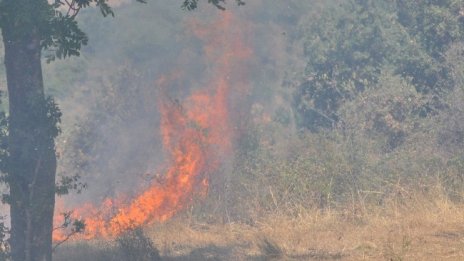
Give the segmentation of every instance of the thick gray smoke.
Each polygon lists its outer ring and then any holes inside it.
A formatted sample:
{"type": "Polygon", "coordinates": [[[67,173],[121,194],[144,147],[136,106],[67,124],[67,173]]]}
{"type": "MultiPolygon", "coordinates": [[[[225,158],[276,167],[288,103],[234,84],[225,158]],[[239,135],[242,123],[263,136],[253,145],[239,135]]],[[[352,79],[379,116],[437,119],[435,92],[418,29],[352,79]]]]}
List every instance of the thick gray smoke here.
{"type": "MultiPolygon", "coordinates": [[[[158,91],[157,80],[163,76],[175,73],[181,77],[173,82],[168,91],[170,98],[181,101],[191,90],[199,87],[207,81],[210,63],[205,62],[203,43],[191,31],[191,22],[195,20],[204,23],[219,12],[209,5],[205,5],[193,12],[182,11],[176,1],[150,3],[144,6],[123,4],[116,9],[116,19],[104,19],[92,12],[82,15],[81,22],[90,39],[90,45],[84,49],[80,58],[56,62],[46,67],[45,79],[50,93],[56,96],[63,112],[62,134],[57,143],[57,150],[60,157],[59,176],[80,176],[78,183],[87,184],[80,194],[72,193],[64,198],[68,208],[84,202],[100,202],[106,197],[114,197],[120,195],[135,195],[158,175],[162,175],[165,162],[159,131],[158,91]]],[[[246,108],[258,108],[259,113],[275,110],[287,97],[283,86],[286,77],[294,73],[283,69],[299,55],[291,32],[298,26],[298,15],[301,1],[262,1],[248,2],[246,8],[238,8],[230,4],[229,8],[242,20],[250,33],[248,41],[253,52],[253,57],[250,61],[248,74],[251,88],[246,108]],[[278,14],[269,13],[269,10],[279,10],[278,14]],[[269,9],[268,5],[276,5],[269,9]]]]}

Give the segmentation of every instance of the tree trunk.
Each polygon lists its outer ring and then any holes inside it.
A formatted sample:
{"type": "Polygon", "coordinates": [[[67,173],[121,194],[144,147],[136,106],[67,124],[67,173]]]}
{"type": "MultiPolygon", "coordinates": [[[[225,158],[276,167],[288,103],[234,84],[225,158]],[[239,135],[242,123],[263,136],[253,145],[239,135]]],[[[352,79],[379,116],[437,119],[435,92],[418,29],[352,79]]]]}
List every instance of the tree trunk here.
{"type": "Polygon", "coordinates": [[[21,8],[25,10],[6,10],[9,16],[3,21],[2,30],[5,52],[5,62],[8,88],[9,108],[9,154],[7,180],[10,190],[11,239],[10,239],[12,259],[16,261],[46,261],[51,260],[55,185],[56,161],[53,130],[48,112],[44,91],[41,63],[41,51],[39,30],[36,22],[41,19],[34,17],[42,14],[39,10],[34,10],[35,3],[43,0],[3,0],[8,1],[4,6],[14,8],[21,8]]]}

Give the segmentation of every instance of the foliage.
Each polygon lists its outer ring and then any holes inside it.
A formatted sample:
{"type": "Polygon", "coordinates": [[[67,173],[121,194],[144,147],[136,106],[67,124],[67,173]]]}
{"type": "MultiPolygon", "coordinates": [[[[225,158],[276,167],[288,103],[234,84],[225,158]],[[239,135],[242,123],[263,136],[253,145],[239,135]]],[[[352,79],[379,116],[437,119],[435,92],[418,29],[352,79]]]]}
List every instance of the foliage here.
{"type": "MultiPolygon", "coordinates": [[[[322,11],[302,18],[302,30],[285,31],[278,27],[273,32],[275,37],[304,38],[305,76],[293,94],[294,103],[290,104],[287,99],[279,99],[278,104],[262,105],[255,103],[250,113],[252,119],[242,119],[247,125],[236,144],[237,148],[232,173],[220,186],[211,188],[209,201],[198,212],[203,218],[221,214],[224,222],[238,220],[253,223],[260,215],[271,212],[289,212],[296,215],[301,208],[319,208],[325,210],[336,207],[345,207],[355,201],[384,206],[389,199],[411,197],[415,191],[429,193],[438,187],[453,200],[460,201],[464,193],[463,178],[464,110],[463,105],[462,20],[461,1],[351,1],[329,1],[319,6],[322,11]],[[301,128],[295,132],[293,115],[301,128]]],[[[58,194],[84,188],[78,177],[85,174],[90,177],[90,186],[103,186],[114,193],[114,184],[136,182],[136,178],[127,181],[126,176],[144,172],[158,163],[146,158],[155,153],[153,136],[147,137],[137,131],[143,129],[155,133],[157,122],[151,82],[171,66],[166,65],[176,59],[196,61],[193,54],[181,52],[172,39],[184,39],[178,22],[163,10],[162,15],[151,18],[153,10],[147,7],[145,12],[136,13],[133,9],[120,10],[129,19],[117,24],[124,33],[119,33],[105,21],[97,21],[88,13],[81,13],[79,24],[89,36],[101,34],[108,42],[96,38],[92,48],[83,50],[83,58],[66,64],[56,61],[48,69],[59,73],[52,85],[64,101],[82,91],[77,102],[88,111],[76,110],[78,120],[68,124],[57,146],[61,159],[63,178],[57,186],[58,194]],[[137,18],[139,27],[157,23],[160,28],[153,27],[153,33],[142,33],[129,30],[137,18]],[[77,84],[68,84],[76,79],[77,84]]],[[[253,93],[262,104],[270,101],[280,90],[276,90],[282,78],[276,74],[280,68],[274,58],[259,56],[268,72],[253,93]]],[[[101,253],[102,261],[135,251],[152,254],[152,245],[145,236],[136,233],[119,240],[117,254],[101,253]]],[[[62,58],[77,54],[70,50],[81,48],[64,36],[70,32],[49,38],[48,47],[58,59],[57,48],[66,44],[69,51],[62,50],[62,58]]],[[[186,1],[183,8],[190,10],[195,8],[198,1],[186,1]]],[[[255,17],[256,26],[267,26],[265,18],[255,17]]],[[[276,12],[275,5],[269,4],[265,16],[276,12]]],[[[221,9],[225,1],[210,2],[221,9]]],[[[299,16],[310,11],[299,10],[299,16]]],[[[77,29],[62,29],[78,33],[77,29]]]]}
{"type": "Polygon", "coordinates": [[[63,217],[63,223],[59,226],[53,229],[54,230],[58,230],[58,229],[67,231],[65,238],[58,242],[54,245],[53,250],[54,251],[61,245],[67,241],[75,235],[81,233],[85,230],[85,221],[80,219],[73,219],[72,216],[72,211],[68,211],[70,212],[60,213],[63,217]]]}
{"type": "MultiPolygon", "coordinates": [[[[198,0],[184,0],[183,5],[182,3],[182,8],[190,11],[196,9],[198,6],[198,0]]],[[[221,4],[223,4],[227,1],[223,0],[208,0],[208,3],[212,4],[216,7],[221,10],[225,10],[225,7],[221,4]]],[[[237,4],[240,5],[245,5],[245,2],[241,0],[236,0],[237,4]]]]}
{"type": "Polygon", "coordinates": [[[5,261],[9,260],[10,255],[9,254],[10,250],[10,246],[8,240],[10,232],[6,224],[5,223],[5,217],[0,217],[0,259],[1,261],[5,261]]]}
{"type": "Polygon", "coordinates": [[[84,260],[107,261],[124,261],[128,260],[147,261],[155,261],[162,260],[158,250],[150,239],[143,232],[141,228],[139,228],[122,235],[115,240],[110,242],[79,242],[67,245],[57,250],[54,256],[54,260],[84,260]]]}
{"type": "Polygon", "coordinates": [[[81,193],[87,186],[87,184],[82,182],[81,180],[81,176],[78,174],[76,174],[72,176],[60,176],[61,180],[59,182],[56,186],[56,190],[55,192],[58,196],[67,194],[72,190],[76,191],[77,193],[81,193]]]}
{"type": "Polygon", "coordinates": [[[463,39],[464,35],[464,18],[462,12],[462,1],[456,0],[452,0],[438,1],[434,0],[414,1],[400,0],[397,4],[398,20],[415,40],[419,41],[423,49],[433,57],[441,60],[444,58],[443,55],[452,43],[463,39]]]}
{"type": "MultiPolygon", "coordinates": [[[[48,1],[44,0],[37,1],[19,0],[18,1],[0,1],[0,27],[2,31],[5,53],[10,106],[10,121],[8,137],[8,149],[10,153],[6,164],[7,174],[4,180],[10,188],[9,203],[11,204],[12,228],[11,242],[12,248],[12,259],[17,260],[51,260],[51,239],[55,192],[66,193],[69,187],[77,187],[72,184],[79,176],[64,180],[56,190],[55,181],[56,168],[55,139],[60,132],[59,125],[61,113],[53,99],[45,98],[41,62],[43,51],[47,52],[47,61],[74,56],[79,56],[82,46],[87,44],[88,39],[75,20],[80,11],[93,5],[97,6],[103,16],[115,16],[107,0],[48,1]]],[[[74,224],[76,234],[85,228],[80,222],[74,224]]],[[[220,5],[214,0],[212,4],[220,5]]],[[[141,3],[145,0],[136,0],[141,3]]]]}
{"type": "Polygon", "coordinates": [[[393,151],[404,143],[408,136],[419,130],[424,119],[420,116],[424,107],[429,103],[432,97],[421,94],[412,84],[398,76],[385,70],[379,77],[378,88],[372,88],[360,94],[353,100],[344,104],[340,113],[342,120],[339,125],[345,132],[359,133],[363,136],[358,138],[378,143],[382,151],[387,152],[393,151]]]}
{"type": "MultiPolygon", "coordinates": [[[[93,5],[97,6],[104,17],[109,16],[114,16],[114,13],[107,0],[81,0],[68,2],[68,1],[55,0],[51,6],[54,10],[52,15],[47,19],[47,25],[43,27],[41,46],[48,51],[47,58],[48,63],[56,58],[64,58],[74,56],[79,56],[82,46],[88,44],[88,37],[79,27],[77,23],[76,18],[80,11],[93,5]]],[[[137,2],[146,3],[146,0],[136,0],[137,2]]]]}
{"type": "Polygon", "coordinates": [[[301,209],[314,208],[326,209],[337,208],[345,209],[356,204],[366,204],[383,206],[392,200],[401,202],[417,195],[432,197],[438,192],[452,200],[461,202],[464,198],[464,188],[462,143],[463,92],[461,88],[456,88],[444,97],[449,107],[435,115],[421,116],[420,110],[435,96],[420,93],[412,83],[391,71],[384,70],[379,77],[375,88],[369,88],[351,100],[343,103],[339,109],[339,120],[332,129],[315,132],[302,131],[297,135],[291,135],[291,131],[277,117],[271,122],[258,123],[251,131],[254,135],[253,143],[247,142],[242,151],[237,156],[239,164],[235,166],[231,191],[238,191],[229,199],[233,208],[229,208],[230,219],[249,222],[269,213],[281,213],[297,215],[301,209]]]}
{"type": "Polygon", "coordinates": [[[396,46],[399,36],[395,35],[401,33],[395,24],[390,24],[391,8],[378,2],[366,1],[348,1],[341,5],[329,8],[316,21],[309,25],[305,33],[307,37],[305,41],[305,55],[309,61],[306,68],[306,80],[298,89],[296,96],[296,106],[300,116],[299,124],[315,131],[318,127],[333,127],[338,120],[337,110],[343,101],[354,98],[357,94],[377,83],[382,66],[389,60],[393,59],[398,51],[396,46]]]}
{"type": "Polygon", "coordinates": [[[447,106],[440,99],[447,92],[456,86],[451,77],[451,69],[444,61],[445,54],[452,44],[461,40],[464,33],[464,27],[459,1],[386,1],[350,0],[338,5],[327,7],[321,16],[306,26],[305,55],[307,60],[306,77],[295,93],[295,104],[299,126],[315,131],[321,128],[334,127],[339,119],[338,109],[345,102],[351,100],[364,91],[377,85],[383,70],[391,70],[411,82],[418,92],[425,94],[432,94],[436,97],[420,110],[422,116],[436,112],[447,106]]]}

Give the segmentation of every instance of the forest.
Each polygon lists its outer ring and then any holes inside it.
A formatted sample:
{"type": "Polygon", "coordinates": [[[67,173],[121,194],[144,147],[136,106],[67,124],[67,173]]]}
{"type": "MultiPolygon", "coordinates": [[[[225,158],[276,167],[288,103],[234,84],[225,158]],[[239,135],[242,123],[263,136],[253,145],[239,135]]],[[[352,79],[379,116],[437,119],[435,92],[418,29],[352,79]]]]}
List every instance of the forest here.
{"type": "Polygon", "coordinates": [[[46,8],[27,0],[0,2],[0,28],[2,32],[0,79],[0,179],[3,204],[0,208],[0,260],[58,261],[246,260],[464,260],[464,0],[336,0],[152,1],[108,0],[40,1],[46,8]],[[55,11],[26,18],[14,18],[15,4],[31,5],[29,12],[55,11]],[[42,90],[29,97],[30,85],[42,90]],[[44,27],[36,17],[48,16],[44,27]],[[25,51],[16,51],[25,39],[25,51]]]}

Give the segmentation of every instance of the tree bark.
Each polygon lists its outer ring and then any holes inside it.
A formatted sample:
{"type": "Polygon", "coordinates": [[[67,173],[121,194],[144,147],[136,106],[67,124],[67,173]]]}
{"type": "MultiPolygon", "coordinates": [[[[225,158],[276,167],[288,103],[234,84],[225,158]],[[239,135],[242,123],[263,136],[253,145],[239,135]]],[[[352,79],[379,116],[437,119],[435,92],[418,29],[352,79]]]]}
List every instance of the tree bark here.
{"type": "Polygon", "coordinates": [[[39,29],[37,23],[40,19],[35,17],[41,15],[40,10],[34,10],[35,4],[44,0],[3,0],[8,2],[3,6],[15,8],[24,8],[24,10],[6,10],[9,16],[3,20],[2,31],[5,50],[5,62],[8,88],[9,110],[9,131],[8,144],[9,154],[7,180],[10,190],[10,195],[9,199],[11,220],[11,253],[13,261],[47,261],[52,259],[52,239],[55,186],[56,160],[53,129],[48,112],[43,83],[41,63],[41,51],[39,29]],[[30,16],[23,20],[21,16],[30,16]]]}

